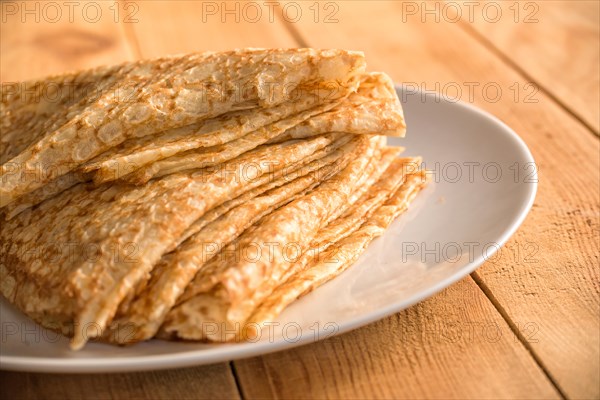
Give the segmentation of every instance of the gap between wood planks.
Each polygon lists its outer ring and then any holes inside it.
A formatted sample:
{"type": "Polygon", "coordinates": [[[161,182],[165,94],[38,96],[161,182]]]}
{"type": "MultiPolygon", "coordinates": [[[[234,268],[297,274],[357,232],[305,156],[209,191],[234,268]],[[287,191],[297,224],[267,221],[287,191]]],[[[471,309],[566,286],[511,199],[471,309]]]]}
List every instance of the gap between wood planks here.
{"type": "MultiPolygon", "coordinates": [[[[129,45],[132,54],[134,58],[143,59],[140,45],[136,35],[131,24],[129,23],[125,23],[123,19],[121,19],[119,24],[122,28],[126,43],[129,45]]],[[[126,0],[118,0],[124,6],[126,0]]]]}
{"type": "Polygon", "coordinates": [[[563,399],[567,399],[568,397],[556,381],[552,376],[547,368],[542,361],[537,355],[527,339],[523,335],[516,325],[510,318],[508,314],[489,288],[481,278],[478,273],[475,271],[470,274],[470,276],[492,304],[508,325],[513,333],[523,345],[551,383],[563,399]]]}
{"type": "Polygon", "coordinates": [[[509,67],[524,78],[527,81],[535,83],[539,90],[543,92],[549,98],[567,113],[584,126],[596,137],[600,137],[600,132],[596,131],[592,126],[576,113],[565,103],[527,72],[509,57],[492,42],[475,29],[470,26],[465,21],[460,21],[458,26],[509,67]]]}
{"type": "Polygon", "coordinates": [[[228,364],[232,374],[239,396],[241,400],[245,400],[246,398],[243,391],[238,375],[237,371],[233,362],[234,361],[229,361],[228,364]]]}
{"type": "MultiPolygon", "coordinates": [[[[460,23],[461,27],[467,34],[471,36],[487,50],[527,80],[536,84],[550,99],[582,125],[593,135],[598,137],[599,133],[595,131],[593,127],[587,123],[549,91],[504,54],[495,46],[480,34],[463,23],[460,23]]],[[[563,399],[568,398],[562,389],[530,345],[518,328],[487,286],[476,271],[469,275],[473,280],[511,329],[521,343],[527,350],[535,362],[563,399]]],[[[281,17],[279,17],[283,24],[290,34],[297,42],[299,46],[306,47],[310,47],[308,42],[293,24],[281,17]]],[[[233,363],[230,364],[239,389],[238,378],[233,363]]],[[[240,396],[244,397],[240,389],[240,396]]]]}

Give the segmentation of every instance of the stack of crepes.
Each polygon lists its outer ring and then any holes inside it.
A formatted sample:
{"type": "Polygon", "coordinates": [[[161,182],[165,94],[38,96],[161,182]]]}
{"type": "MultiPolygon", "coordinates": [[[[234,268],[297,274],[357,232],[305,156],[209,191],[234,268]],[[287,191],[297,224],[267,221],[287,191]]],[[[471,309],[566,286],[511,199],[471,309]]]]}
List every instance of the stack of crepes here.
{"type": "Polygon", "coordinates": [[[132,62],[16,84],[3,84],[1,111],[1,291],[8,300],[41,325],[70,336],[72,349],[79,349],[90,339],[122,344],[157,338],[222,342],[249,339],[299,297],[340,274],[353,263],[375,237],[380,236],[427,182],[418,158],[399,158],[402,148],[386,146],[385,136],[404,136],[405,128],[402,110],[391,80],[383,73],[366,73],[364,54],[354,51],[301,49],[246,49],[227,52],[203,53],[132,62]]]}

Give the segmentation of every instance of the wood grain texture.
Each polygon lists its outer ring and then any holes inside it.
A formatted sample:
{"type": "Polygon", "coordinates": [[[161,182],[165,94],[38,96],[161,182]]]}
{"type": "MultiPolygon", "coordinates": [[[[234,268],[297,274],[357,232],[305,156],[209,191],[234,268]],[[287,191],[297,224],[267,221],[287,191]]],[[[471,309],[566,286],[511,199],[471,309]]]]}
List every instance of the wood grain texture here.
{"type": "Polygon", "coordinates": [[[84,375],[68,374],[46,374],[9,372],[1,371],[0,376],[0,397],[6,399],[95,399],[238,399],[239,395],[229,365],[224,363],[209,366],[161,371],[113,374],[89,374],[84,375]]]}
{"type": "MultiPolygon", "coordinates": [[[[509,257],[509,250],[502,252],[506,258],[485,265],[476,274],[512,323],[537,327],[540,340],[528,344],[550,376],[567,396],[574,398],[594,398],[600,396],[599,302],[598,252],[599,142],[586,128],[549,97],[540,91],[529,97],[515,96],[510,87],[526,87],[526,79],[497,57],[478,41],[456,24],[445,21],[424,24],[419,16],[397,23],[403,4],[392,2],[344,2],[340,4],[337,24],[316,24],[311,21],[302,21],[292,25],[311,46],[365,49],[370,69],[388,71],[396,80],[430,90],[443,89],[449,84],[460,87],[462,101],[471,101],[505,121],[521,135],[532,151],[539,171],[539,190],[533,210],[518,234],[506,246],[520,250],[520,255],[509,257]],[[499,97],[481,90],[486,85],[500,88],[499,97]],[[480,89],[469,92],[469,84],[478,81],[480,89]],[[364,24],[365,19],[378,24],[364,24]]],[[[524,171],[517,177],[524,180],[524,171]]]]}
{"type": "Polygon", "coordinates": [[[2,9],[2,22],[0,26],[0,81],[9,82],[33,79],[79,69],[131,60],[133,55],[123,38],[123,31],[118,19],[115,23],[113,12],[109,8],[114,2],[77,2],[68,7],[59,1],[50,6],[43,2],[4,2],[0,5],[2,9]]]}
{"type": "Polygon", "coordinates": [[[138,22],[130,26],[138,40],[141,53],[144,57],[150,57],[196,51],[223,51],[246,47],[261,47],[265,48],[284,47],[295,47],[295,42],[281,22],[273,17],[271,23],[265,8],[261,8],[261,18],[253,22],[257,17],[252,8],[243,8],[244,2],[208,2],[183,0],[166,2],[162,1],[150,2],[139,2],[138,22]],[[178,21],[174,26],[173,21],[178,21]]]}
{"type": "Polygon", "coordinates": [[[482,12],[473,13],[475,23],[469,25],[486,41],[495,47],[508,59],[519,67],[529,76],[593,129],[597,135],[600,128],[600,20],[600,2],[584,0],[571,1],[497,2],[503,17],[498,18],[490,11],[488,16],[482,12]]]}
{"type": "Polygon", "coordinates": [[[350,333],[293,350],[234,362],[244,397],[249,399],[260,398],[386,398],[403,399],[426,398],[560,398],[558,394],[520,342],[516,339],[508,326],[472,279],[467,278],[429,299],[405,311],[350,333]]]}

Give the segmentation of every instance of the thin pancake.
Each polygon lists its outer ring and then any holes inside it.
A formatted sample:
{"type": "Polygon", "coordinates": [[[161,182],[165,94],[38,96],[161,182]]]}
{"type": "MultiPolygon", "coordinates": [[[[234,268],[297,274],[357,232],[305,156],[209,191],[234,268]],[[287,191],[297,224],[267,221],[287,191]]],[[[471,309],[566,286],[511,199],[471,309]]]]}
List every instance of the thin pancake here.
{"type": "Polygon", "coordinates": [[[306,270],[298,274],[276,289],[266,301],[262,303],[249,319],[247,333],[251,337],[256,336],[257,332],[252,331],[257,327],[263,327],[266,322],[272,321],[290,304],[298,298],[339,275],[352,265],[365,250],[371,241],[384,233],[387,228],[395,218],[406,210],[411,202],[426,183],[425,172],[407,176],[407,180],[387,203],[376,210],[358,230],[342,240],[326,252],[306,270]]]}
{"type": "Polygon", "coordinates": [[[50,134],[44,136],[1,167],[0,207],[3,206],[65,174],[110,148],[132,137],[149,135],[167,129],[179,127],[233,110],[256,106],[269,107],[285,102],[289,90],[296,88],[320,88],[324,80],[337,80],[343,86],[352,85],[356,75],[364,71],[364,58],[362,54],[344,51],[328,50],[295,49],[291,50],[242,50],[230,52],[193,54],[170,59],[162,64],[149,63],[143,71],[136,70],[124,75],[113,90],[103,94],[96,100],[82,108],[69,120],[50,134]],[[36,178],[25,172],[35,167],[44,171],[51,168],[48,173],[36,178]],[[265,82],[274,83],[266,88],[265,82]],[[208,91],[206,85],[212,85],[208,91]]]}
{"type": "MultiPolygon", "coordinates": [[[[115,319],[111,325],[112,332],[108,332],[107,339],[121,343],[126,343],[148,339],[154,335],[162,323],[167,313],[199,269],[216,254],[216,249],[223,248],[247,228],[259,219],[273,210],[310,190],[322,180],[327,178],[337,172],[339,165],[332,163],[340,158],[329,157],[315,172],[306,174],[234,208],[202,229],[183,243],[172,253],[165,255],[152,272],[152,276],[147,285],[136,297],[126,314],[115,319]]],[[[352,153],[347,153],[345,163],[349,162],[352,153]]]]}
{"type": "MultiPolygon", "coordinates": [[[[188,227],[180,237],[166,249],[165,253],[169,253],[190,237],[231,209],[240,205],[269,190],[289,182],[297,177],[305,175],[331,163],[338,169],[343,168],[343,160],[356,148],[357,140],[352,141],[353,135],[345,135],[329,134],[322,138],[328,141],[333,141],[329,145],[308,155],[300,160],[289,164],[282,168],[274,170],[255,179],[253,183],[260,186],[251,188],[235,198],[215,207],[210,210],[188,227]]],[[[143,281],[138,286],[136,290],[129,293],[119,306],[119,314],[126,315],[137,293],[141,293],[147,282],[143,281]]]]}
{"type": "Polygon", "coordinates": [[[281,134],[301,122],[313,116],[333,108],[339,102],[328,102],[318,106],[262,127],[240,138],[224,144],[212,147],[195,149],[157,161],[148,166],[143,167],[124,177],[127,182],[141,185],[153,178],[159,177],[193,168],[204,167],[210,167],[222,163],[256,147],[281,134]]]}
{"type": "MultiPolygon", "coordinates": [[[[369,148],[366,152],[363,145],[354,162],[339,173],[321,184],[312,192],[290,204],[277,210],[246,231],[242,236],[221,251],[220,255],[209,262],[200,270],[179,300],[179,303],[210,289],[221,282],[229,271],[235,270],[240,264],[251,270],[253,264],[266,264],[265,271],[272,268],[285,269],[291,263],[286,254],[281,254],[282,247],[308,245],[318,229],[349,206],[349,200],[356,188],[351,184],[361,184],[369,178],[380,157],[375,155],[379,148],[369,148]],[[245,256],[243,261],[240,256],[256,253],[260,254],[268,254],[268,257],[259,257],[254,261],[245,256]],[[272,249],[272,245],[279,247],[279,254],[272,249]],[[279,256],[280,265],[275,264],[275,256],[279,256]],[[269,250],[261,249],[261,244],[269,250]]],[[[379,146],[380,142],[358,137],[364,143],[379,146]]],[[[257,278],[257,284],[267,278],[257,278]]],[[[254,292],[249,290],[246,298],[254,292]]]]}
{"type": "Polygon", "coordinates": [[[113,316],[120,302],[149,272],[169,246],[195,221],[207,210],[257,185],[256,177],[300,160],[331,143],[331,139],[320,137],[310,141],[295,142],[274,147],[266,146],[243,155],[225,164],[223,169],[210,173],[202,172],[171,175],[141,187],[119,184],[104,185],[94,188],[87,184],[80,184],[1,225],[0,273],[2,293],[14,304],[42,325],[75,335],[71,345],[78,349],[90,338],[100,335],[113,316]],[[244,175],[248,165],[263,165],[268,162],[271,167],[259,169],[255,177],[244,175]],[[65,251],[64,246],[75,243],[77,252],[65,251]],[[44,257],[40,258],[39,249],[44,249],[44,257]],[[54,261],[51,269],[47,263],[48,259],[54,261]]]}
{"type": "Polygon", "coordinates": [[[402,107],[395,91],[393,81],[384,73],[369,73],[363,75],[358,91],[352,94],[338,106],[329,111],[307,120],[286,131],[283,135],[270,141],[274,142],[305,138],[325,132],[347,132],[355,134],[373,134],[391,136],[404,136],[406,129],[402,107]]]}
{"type": "Polygon", "coordinates": [[[336,219],[320,231],[310,249],[301,256],[281,275],[272,274],[263,281],[256,291],[238,303],[233,304],[229,301],[226,290],[219,284],[207,293],[201,293],[189,298],[170,313],[166,323],[162,328],[163,334],[175,334],[179,337],[189,339],[206,339],[218,341],[224,341],[224,328],[232,335],[238,337],[245,321],[262,301],[270,296],[274,289],[303,269],[304,265],[323,252],[333,243],[348,235],[358,228],[359,223],[370,216],[373,210],[387,200],[392,193],[397,189],[404,180],[409,163],[414,167],[415,159],[399,159],[392,163],[388,162],[383,170],[369,178],[376,181],[368,192],[364,192],[358,201],[348,208],[341,218],[336,219]]]}
{"type": "MultiPolygon", "coordinates": [[[[258,133],[248,134],[254,130],[295,115],[319,103],[316,96],[309,94],[297,100],[284,103],[270,109],[252,109],[229,113],[211,120],[160,133],[150,138],[145,137],[131,139],[97,157],[82,167],[83,172],[96,171],[95,182],[102,182],[116,179],[153,162],[194,149],[216,146],[205,153],[216,153],[234,148],[247,149],[249,143],[280,142],[295,138],[313,136],[322,133],[336,131],[358,134],[375,132],[395,136],[402,136],[405,129],[401,106],[389,77],[379,73],[362,75],[358,92],[351,95],[352,87],[339,87],[339,100],[310,114],[325,113],[298,126],[290,126],[286,133],[276,138],[258,133]],[[337,103],[350,94],[352,100],[337,103]],[[327,112],[333,105],[336,110],[327,112]],[[225,148],[221,147],[225,143],[231,143],[225,148]],[[232,141],[238,139],[237,143],[232,141]]],[[[210,163],[210,156],[202,152],[202,156],[210,163]]],[[[161,176],[147,171],[148,176],[161,176]]],[[[297,118],[297,124],[302,122],[303,118],[297,118]]],[[[190,152],[191,157],[197,152],[190,152]]]]}
{"type": "MultiPolygon", "coordinates": [[[[309,94],[296,101],[289,101],[268,109],[255,108],[227,113],[216,118],[159,133],[151,137],[133,138],[102,154],[82,167],[83,172],[95,171],[94,181],[101,182],[118,179],[123,176],[156,161],[187,151],[200,148],[211,148],[211,152],[222,151],[221,145],[232,142],[275,122],[297,116],[297,114],[320,105],[324,110],[315,109],[311,114],[325,111],[334,106],[336,102],[320,102],[316,95],[309,94]]],[[[342,89],[350,91],[351,87],[342,89]]],[[[304,119],[298,119],[298,123],[304,119]]]]}
{"type": "MultiPolygon", "coordinates": [[[[168,313],[166,326],[177,326],[181,324],[195,324],[199,319],[181,320],[181,315],[190,316],[184,311],[190,301],[197,306],[197,300],[202,304],[201,309],[210,313],[217,309],[225,310],[226,321],[236,324],[240,322],[241,315],[232,315],[231,310],[240,311],[235,307],[247,298],[261,296],[257,291],[265,279],[278,279],[295,262],[288,255],[290,245],[303,251],[321,227],[334,215],[339,215],[341,209],[345,209],[353,191],[349,183],[359,180],[363,184],[369,180],[371,172],[365,173],[371,160],[374,166],[380,158],[373,155],[382,141],[378,139],[368,139],[370,146],[343,171],[321,184],[310,193],[275,211],[246,232],[238,239],[232,257],[222,257],[195,277],[180,300],[180,304],[168,313]],[[226,270],[220,271],[220,265],[227,265],[226,270]],[[215,297],[215,291],[220,291],[223,295],[215,297]],[[212,291],[204,292],[212,287],[212,291]]],[[[398,150],[394,150],[387,155],[389,164],[398,150]]],[[[226,255],[231,252],[226,249],[220,252],[226,255]]],[[[195,330],[202,336],[202,328],[195,330]]],[[[384,167],[378,174],[383,173],[384,167]]]]}
{"type": "Polygon", "coordinates": [[[54,126],[59,126],[65,123],[70,110],[81,106],[83,101],[92,101],[91,93],[99,93],[114,83],[123,65],[107,67],[100,67],[78,72],[51,76],[44,79],[10,83],[2,83],[0,90],[2,97],[0,104],[0,128],[3,132],[0,136],[0,164],[5,163],[42,137],[54,126]]]}
{"type": "Polygon", "coordinates": [[[35,190],[24,195],[1,209],[5,216],[6,220],[10,220],[22,212],[41,203],[46,200],[51,198],[69,189],[78,184],[86,182],[90,180],[89,174],[82,174],[76,171],[72,171],[59,177],[45,185],[35,190]]]}
{"type": "Polygon", "coordinates": [[[360,198],[355,202],[338,218],[330,222],[326,227],[321,230],[306,252],[298,257],[298,261],[293,264],[281,277],[271,277],[265,280],[254,294],[229,308],[228,317],[233,317],[241,324],[247,319],[255,308],[278,286],[300,271],[311,261],[320,259],[322,254],[329,248],[359,228],[371,214],[393,195],[396,190],[403,184],[408,173],[418,171],[421,159],[415,158],[396,159],[386,170],[384,174],[377,174],[375,179],[377,182],[370,186],[368,191],[364,191],[360,198]]]}
{"type": "MultiPolygon", "coordinates": [[[[355,137],[352,135],[341,135],[340,139],[335,139],[331,144],[299,161],[287,166],[282,170],[276,172],[270,175],[259,178],[266,183],[254,189],[249,190],[236,198],[228,201],[212,209],[205,214],[187,229],[180,239],[177,245],[199,231],[205,226],[233,208],[248,201],[261,194],[276,187],[278,187],[298,177],[315,171],[331,162],[335,164],[338,169],[346,166],[340,162],[343,161],[344,155],[350,153],[354,144],[347,144],[355,137]]],[[[337,137],[334,133],[332,139],[337,137]]]]}
{"type": "Polygon", "coordinates": [[[404,179],[404,171],[395,164],[394,177],[385,176],[374,188],[375,194],[366,196],[343,217],[330,224],[330,228],[336,225],[343,225],[350,220],[365,222],[359,226],[338,232],[335,245],[320,243],[314,243],[313,251],[307,252],[285,276],[283,281],[262,300],[262,304],[252,303],[247,304],[252,315],[248,319],[241,322],[232,320],[227,317],[231,310],[225,289],[221,286],[217,286],[209,293],[198,295],[177,307],[177,313],[171,313],[162,328],[159,336],[164,337],[176,336],[183,339],[221,341],[238,340],[256,336],[256,328],[272,321],[286,307],[301,295],[338,275],[355,261],[373,238],[380,235],[396,216],[405,209],[410,201],[425,183],[424,175],[419,173],[407,176],[406,182],[390,199],[389,197],[404,179]]]}

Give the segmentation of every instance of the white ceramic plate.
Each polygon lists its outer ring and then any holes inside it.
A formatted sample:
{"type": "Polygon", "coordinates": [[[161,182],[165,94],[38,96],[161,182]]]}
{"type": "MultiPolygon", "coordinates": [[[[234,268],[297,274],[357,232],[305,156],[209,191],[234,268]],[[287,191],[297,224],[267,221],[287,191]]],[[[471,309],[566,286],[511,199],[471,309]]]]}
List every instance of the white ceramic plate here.
{"type": "Polygon", "coordinates": [[[508,127],[494,117],[470,105],[448,101],[432,94],[410,93],[399,88],[398,93],[403,103],[409,129],[406,139],[392,139],[390,143],[405,146],[407,155],[422,155],[427,168],[433,170],[433,184],[420,194],[410,210],[396,221],[384,236],[374,241],[360,260],[342,275],[296,302],[283,313],[271,332],[266,331],[258,342],[218,345],[167,342],[155,340],[128,347],[118,347],[92,342],[81,351],[71,352],[65,338],[37,326],[3,299],[1,305],[1,344],[0,367],[4,369],[47,372],[108,372],[157,369],[205,364],[258,355],[312,342],[362,326],[406,308],[432,295],[472,272],[497,250],[514,232],[524,219],[534,200],[537,184],[537,176],[532,156],[523,141],[508,127]]]}

